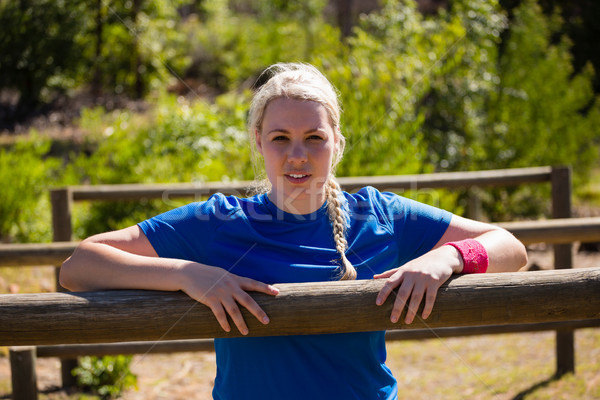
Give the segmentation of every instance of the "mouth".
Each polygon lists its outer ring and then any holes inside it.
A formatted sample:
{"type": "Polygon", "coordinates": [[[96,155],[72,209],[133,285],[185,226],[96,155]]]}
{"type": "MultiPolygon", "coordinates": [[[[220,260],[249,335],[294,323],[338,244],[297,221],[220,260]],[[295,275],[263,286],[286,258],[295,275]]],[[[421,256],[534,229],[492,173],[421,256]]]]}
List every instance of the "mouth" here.
{"type": "Polygon", "coordinates": [[[293,183],[302,183],[306,181],[310,178],[311,174],[299,173],[289,173],[284,175],[286,178],[293,183]]]}

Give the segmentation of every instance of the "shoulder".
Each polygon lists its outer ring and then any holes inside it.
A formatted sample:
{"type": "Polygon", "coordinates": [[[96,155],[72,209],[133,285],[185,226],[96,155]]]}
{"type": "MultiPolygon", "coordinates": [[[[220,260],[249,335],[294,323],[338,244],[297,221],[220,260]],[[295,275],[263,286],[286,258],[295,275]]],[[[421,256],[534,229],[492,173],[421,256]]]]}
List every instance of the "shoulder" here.
{"type": "Polygon", "coordinates": [[[352,194],[344,192],[344,194],[351,208],[365,211],[368,209],[386,211],[390,208],[394,209],[406,205],[408,199],[393,193],[387,192],[381,192],[377,189],[371,186],[367,186],[362,188],[355,193],[352,194]]]}
{"type": "Polygon", "coordinates": [[[220,193],[216,193],[204,201],[194,202],[174,209],[154,217],[147,221],[156,223],[177,224],[177,225],[207,221],[211,222],[222,221],[233,218],[243,210],[245,204],[253,200],[239,198],[235,196],[226,196],[220,193]]]}
{"type": "Polygon", "coordinates": [[[382,192],[375,188],[370,186],[365,186],[355,193],[343,193],[347,199],[350,210],[354,213],[373,213],[384,219],[391,220],[404,220],[408,219],[415,220],[436,220],[449,221],[451,218],[451,213],[437,207],[419,202],[390,192],[382,192]]]}

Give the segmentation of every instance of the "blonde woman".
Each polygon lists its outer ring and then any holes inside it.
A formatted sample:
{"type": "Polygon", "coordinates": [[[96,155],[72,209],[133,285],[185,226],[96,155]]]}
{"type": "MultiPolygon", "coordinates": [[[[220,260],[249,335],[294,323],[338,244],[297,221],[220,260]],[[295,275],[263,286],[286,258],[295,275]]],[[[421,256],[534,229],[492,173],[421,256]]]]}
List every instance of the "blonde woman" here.
{"type": "MultiPolygon", "coordinates": [[[[61,284],[72,290],[127,289],[181,290],[210,308],[223,329],[231,331],[228,316],[242,334],[249,333],[239,307],[244,307],[262,323],[269,324],[269,317],[246,292],[255,291],[277,296],[276,283],[323,281],[342,279],[385,279],[386,283],[377,298],[376,303],[381,305],[393,291],[397,294],[390,319],[396,323],[406,307],[405,323],[412,323],[420,303],[424,302],[423,319],[431,313],[438,289],[452,274],[516,270],[526,264],[526,253],[522,244],[506,231],[490,225],[462,218],[448,212],[369,187],[352,194],[341,191],[334,177],[335,166],[342,158],[345,140],[340,130],[340,111],[336,90],[316,68],[305,64],[278,64],[265,70],[267,82],[256,91],[249,115],[249,134],[263,160],[268,181],[264,192],[248,198],[216,194],[206,201],[190,204],[119,231],[100,234],[84,240],[61,269],[61,284]]],[[[217,399],[396,399],[398,390],[396,382],[386,364],[384,332],[225,339],[216,339],[217,373],[212,396],[217,399]]]]}

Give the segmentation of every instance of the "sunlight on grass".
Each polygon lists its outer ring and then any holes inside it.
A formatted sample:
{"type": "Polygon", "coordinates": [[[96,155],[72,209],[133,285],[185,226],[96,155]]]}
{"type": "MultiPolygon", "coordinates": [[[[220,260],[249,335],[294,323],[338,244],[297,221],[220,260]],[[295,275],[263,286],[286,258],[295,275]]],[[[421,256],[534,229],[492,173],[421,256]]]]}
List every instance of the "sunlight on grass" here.
{"type": "Polygon", "coordinates": [[[398,380],[400,398],[427,399],[432,398],[455,399],[563,399],[589,399],[600,398],[600,329],[583,329],[576,332],[577,375],[567,375],[558,380],[552,380],[555,369],[555,332],[520,334],[509,334],[402,342],[392,342],[388,344],[388,364],[398,380]]]}

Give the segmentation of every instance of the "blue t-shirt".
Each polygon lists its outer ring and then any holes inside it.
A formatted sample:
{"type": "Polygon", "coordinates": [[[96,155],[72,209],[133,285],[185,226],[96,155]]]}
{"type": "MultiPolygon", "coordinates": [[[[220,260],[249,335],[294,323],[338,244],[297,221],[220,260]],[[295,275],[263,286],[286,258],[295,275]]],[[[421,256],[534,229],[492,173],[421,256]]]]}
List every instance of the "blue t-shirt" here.
{"type": "MultiPolygon", "coordinates": [[[[185,259],[223,268],[232,273],[267,283],[334,281],[339,273],[337,254],[325,205],[313,213],[304,215],[286,213],[271,203],[265,193],[246,199],[216,194],[206,201],[189,204],[145,221],[139,225],[160,257],[185,259]]],[[[393,399],[397,397],[397,384],[386,364],[385,331],[337,334],[215,339],[217,370],[213,395],[215,399],[298,399],[317,398],[340,399],[393,399]]],[[[429,251],[440,239],[450,222],[452,215],[448,212],[389,193],[382,193],[371,187],[366,187],[354,194],[342,193],[346,201],[348,249],[346,255],[357,271],[358,279],[371,279],[373,275],[401,265],[429,251]]]]}

